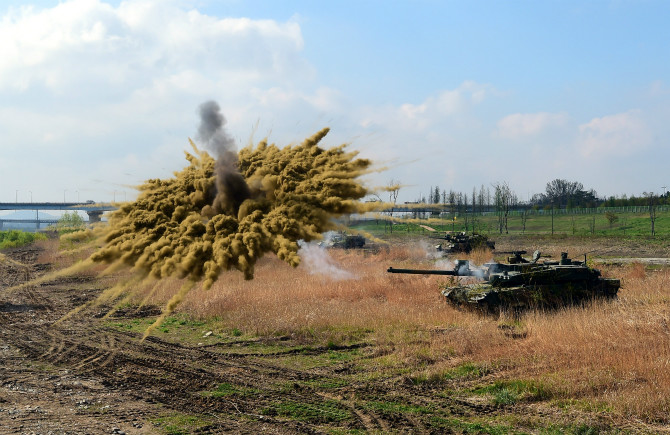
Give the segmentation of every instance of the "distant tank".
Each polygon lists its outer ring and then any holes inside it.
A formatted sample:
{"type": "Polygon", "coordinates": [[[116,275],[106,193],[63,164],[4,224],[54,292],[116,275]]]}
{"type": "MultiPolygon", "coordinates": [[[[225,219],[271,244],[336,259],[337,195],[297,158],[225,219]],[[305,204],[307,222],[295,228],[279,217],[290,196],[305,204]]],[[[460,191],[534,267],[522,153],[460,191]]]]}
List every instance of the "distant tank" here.
{"type": "Polygon", "coordinates": [[[463,232],[453,234],[449,233],[439,239],[446,241],[435,246],[439,252],[446,253],[470,253],[473,249],[482,248],[495,249],[495,242],[488,240],[488,237],[481,234],[468,234],[463,232]]]}
{"type": "Polygon", "coordinates": [[[619,279],[602,278],[599,270],[588,267],[584,261],[571,260],[566,253],[562,253],[560,261],[540,261],[540,253],[536,250],[532,260],[510,264],[500,263],[489,263],[479,268],[471,268],[467,260],[458,260],[453,270],[421,270],[388,268],[391,273],[434,274],[456,276],[475,276],[481,278],[481,282],[470,284],[446,285],[441,292],[449,302],[460,307],[475,309],[489,313],[497,313],[502,310],[517,311],[534,308],[544,309],[576,304],[596,298],[611,299],[616,297],[621,284],[619,279]]]}
{"type": "Polygon", "coordinates": [[[330,232],[327,233],[324,241],[319,242],[319,246],[329,248],[357,249],[364,248],[366,241],[364,237],[360,235],[341,233],[343,232],[330,232]]]}

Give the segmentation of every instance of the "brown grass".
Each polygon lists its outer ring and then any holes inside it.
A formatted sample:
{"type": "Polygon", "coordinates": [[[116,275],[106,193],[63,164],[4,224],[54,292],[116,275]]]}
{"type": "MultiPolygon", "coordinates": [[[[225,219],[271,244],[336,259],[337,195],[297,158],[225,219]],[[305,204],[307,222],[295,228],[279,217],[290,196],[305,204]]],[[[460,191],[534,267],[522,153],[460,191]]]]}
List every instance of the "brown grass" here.
{"type": "MultiPolygon", "coordinates": [[[[387,274],[387,266],[432,267],[423,246],[408,245],[374,254],[357,251],[330,250],[330,255],[340,267],[354,275],[351,279],[333,280],[325,275],[311,274],[302,266],[294,269],[275,258],[266,257],[258,263],[254,280],[245,281],[240,273],[227,273],[209,290],[193,289],[178,309],[200,318],[217,318],[222,328],[237,328],[246,334],[287,335],[339,342],[366,339],[387,350],[393,364],[415,366],[414,374],[425,379],[441,379],[446,372],[469,361],[489,367],[491,375],[503,379],[523,379],[541,383],[555,400],[577,399],[603,405],[623,416],[651,421],[670,421],[670,270],[647,271],[641,264],[606,268],[603,274],[622,278],[623,287],[616,302],[595,302],[585,307],[574,307],[550,313],[532,312],[515,322],[505,318],[486,318],[474,313],[461,312],[447,305],[439,293],[439,285],[447,277],[387,274]]],[[[163,305],[182,285],[175,280],[163,282],[151,296],[149,286],[140,297],[147,297],[149,303],[163,305]]],[[[491,260],[491,252],[478,250],[466,258],[478,264],[491,260]]]]}
{"type": "MultiPolygon", "coordinates": [[[[387,266],[400,263],[414,265],[429,263],[423,249],[407,246],[373,255],[359,251],[330,250],[330,254],[341,269],[353,273],[350,279],[333,280],[327,275],[309,273],[304,267],[292,268],[275,258],[267,257],[258,264],[254,280],[245,281],[239,273],[227,273],[210,290],[196,289],[187,296],[181,309],[197,316],[220,318],[223,324],[254,334],[299,334],[316,330],[336,330],[402,328],[425,328],[439,325],[474,321],[473,315],[450,309],[437,292],[440,278],[434,277],[393,275],[386,272],[387,266]]],[[[157,291],[155,302],[160,303],[173,289],[157,291]]]]}

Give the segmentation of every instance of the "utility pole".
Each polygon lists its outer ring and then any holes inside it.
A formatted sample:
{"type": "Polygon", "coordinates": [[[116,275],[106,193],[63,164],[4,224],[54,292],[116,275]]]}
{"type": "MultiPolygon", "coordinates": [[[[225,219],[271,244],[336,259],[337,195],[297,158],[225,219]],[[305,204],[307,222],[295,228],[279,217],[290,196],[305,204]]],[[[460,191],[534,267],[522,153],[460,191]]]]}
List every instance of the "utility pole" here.
{"type": "Polygon", "coordinates": [[[551,234],[554,235],[554,203],[552,199],[551,202],[551,234]]]}

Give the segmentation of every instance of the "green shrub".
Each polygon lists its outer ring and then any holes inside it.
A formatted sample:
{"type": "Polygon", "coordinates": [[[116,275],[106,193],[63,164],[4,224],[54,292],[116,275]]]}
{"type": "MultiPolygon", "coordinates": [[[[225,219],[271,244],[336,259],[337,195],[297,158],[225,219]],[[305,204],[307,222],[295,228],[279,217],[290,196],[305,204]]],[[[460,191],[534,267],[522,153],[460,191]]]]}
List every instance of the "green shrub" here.
{"type": "Polygon", "coordinates": [[[37,240],[45,240],[46,236],[41,233],[34,233],[17,230],[12,230],[8,231],[0,231],[0,249],[12,248],[26,245],[32,243],[37,240]]]}
{"type": "Polygon", "coordinates": [[[64,234],[79,231],[85,228],[85,221],[76,211],[64,213],[58,221],[56,225],[59,234],[64,234]]]}

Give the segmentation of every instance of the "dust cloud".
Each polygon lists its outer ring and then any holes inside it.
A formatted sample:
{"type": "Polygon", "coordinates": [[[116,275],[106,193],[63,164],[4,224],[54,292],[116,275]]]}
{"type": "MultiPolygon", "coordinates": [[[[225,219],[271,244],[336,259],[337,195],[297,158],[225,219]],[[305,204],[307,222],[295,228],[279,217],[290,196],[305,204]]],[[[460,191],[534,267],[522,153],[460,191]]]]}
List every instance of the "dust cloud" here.
{"type": "MultiPolygon", "coordinates": [[[[141,188],[137,201],[126,204],[111,214],[104,239],[105,245],[90,257],[94,263],[108,263],[113,270],[125,265],[141,275],[157,279],[175,277],[201,283],[208,289],[223,272],[233,269],[241,271],[247,280],[253,278],[255,262],[263,255],[271,252],[292,266],[300,264],[298,241],[319,239],[321,233],[338,228],[334,218],[345,214],[361,212],[364,206],[357,201],[367,194],[367,189],[356,179],[367,172],[371,161],[356,158],[356,152],[347,152],[345,146],[323,149],[317,145],[329,131],[326,127],[299,145],[280,148],[262,141],[255,147],[246,147],[238,152],[235,173],[241,177],[233,184],[221,183],[218,161],[191,143],[194,152],[185,154],[190,166],[175,174],[174,178],[148,180],[141,188]],[[223,195],[220,189],[225,184],[223,195]]],[[[229,177],[232,172],[224,170],[223,177],[229,177]]]]}
{"type": "Polygon", "coordinates": [[[130,277],[102,294],[96,304],[109,303],[132,294],[140,283],[147,283],[169,278],[183,279],[185,284],[171,298],[158,322],[172,311],[187,293],[198,284],[209,289],[226,271],[241,271],[246,279],[253,279],[255,262],[270,252],[293,267],[300,264],[298,240],[308,242],[320,238],[322,233],[340,228],[335,219],[343,215],[368,211],[371,205],[358,201],[369,192],[359,178],[371,172],[371,161],[357,157],[357,153],[348,151],[345,144],[327,149],[318,146],[330,130],[326,127],[299,144],[280,147],[263,140],[256,145],[250,144],[237,152],[234,142],[224,129],[225,119],[216,103],[211,101],[200,106],[201,123],[197,137],[215,156],[198,147],[189,139],[193,151],[184,153],[189,165],[168,179],[150,179],[140,186],[137,200],[124,204],[109,215],[108,224],[86,233],[87,237],[94,235],[98,248],[89,258],[66,269],[49,274],[9,290],[13,290],[104,264],[103,275],[122,269],[131,269],[130,277]]]}

